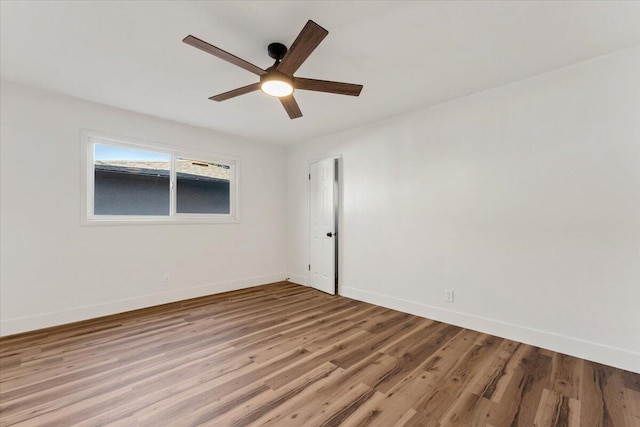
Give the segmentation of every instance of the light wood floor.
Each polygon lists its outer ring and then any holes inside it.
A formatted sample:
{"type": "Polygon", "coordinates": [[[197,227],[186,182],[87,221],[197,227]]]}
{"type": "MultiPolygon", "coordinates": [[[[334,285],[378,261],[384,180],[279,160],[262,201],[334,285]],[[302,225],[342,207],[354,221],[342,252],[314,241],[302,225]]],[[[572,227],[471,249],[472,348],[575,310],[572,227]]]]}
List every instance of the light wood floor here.
{"type": "Polygon", "coordinates": [[[640,375],[341,297],[335,297],[286,282],[176,303],[0,339],[0,425],[38,426],[103,425],[139,426],[181,426],[202,425],[225,426],[266,425],[289,426],[529,426],[640,426],[640,375]]]}

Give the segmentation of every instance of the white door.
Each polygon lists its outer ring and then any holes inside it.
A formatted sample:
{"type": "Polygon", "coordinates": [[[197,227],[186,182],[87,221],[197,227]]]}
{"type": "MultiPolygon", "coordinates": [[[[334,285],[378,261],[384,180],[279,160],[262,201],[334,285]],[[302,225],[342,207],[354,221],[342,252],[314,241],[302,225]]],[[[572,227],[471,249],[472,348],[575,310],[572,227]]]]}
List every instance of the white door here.
{"type": "Polygon", "coordinates": [[[334,203],[335,158],[315,162],[310,164],[309,188],[310,202],[310,250],[309,285],[324,292],[335,294],[336,282],[336,231],[334,203]]]}

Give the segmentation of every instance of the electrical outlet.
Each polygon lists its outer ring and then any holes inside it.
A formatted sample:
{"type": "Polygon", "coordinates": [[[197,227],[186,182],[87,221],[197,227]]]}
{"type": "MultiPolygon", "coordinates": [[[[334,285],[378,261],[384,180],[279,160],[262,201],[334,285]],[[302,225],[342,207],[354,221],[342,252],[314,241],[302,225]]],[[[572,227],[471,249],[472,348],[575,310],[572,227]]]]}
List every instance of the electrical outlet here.
{"type": "Polygon", "coordinates": [[[454,302],[454,291],[450,289],[445,289],[445,291],[444,298],[445,302],[452,303],[454,302]]]}
{"type": "Polygon", "coordinates": [[[170,275],[167,273],[165,273],[163,279],[163,286],[166,287],[170,285],[170,275]]]}

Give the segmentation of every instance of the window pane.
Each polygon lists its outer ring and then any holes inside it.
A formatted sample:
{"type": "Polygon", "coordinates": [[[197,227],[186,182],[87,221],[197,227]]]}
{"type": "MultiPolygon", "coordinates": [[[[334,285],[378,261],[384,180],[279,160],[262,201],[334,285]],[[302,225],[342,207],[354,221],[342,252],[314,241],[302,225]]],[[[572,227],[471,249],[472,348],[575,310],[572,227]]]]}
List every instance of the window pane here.
{"type": "Polygon", "coordinates": [[[94,215],[170,215],[170,155],[126,148],[95,144],[94,161],[94,215]]]}
{"type": "Polygon", "coordinates": [[[230,185],[231,169],[229,165],[181,158],[176,158],[177,193],[177,213],[222,214],[230,214],[230,185]]]}

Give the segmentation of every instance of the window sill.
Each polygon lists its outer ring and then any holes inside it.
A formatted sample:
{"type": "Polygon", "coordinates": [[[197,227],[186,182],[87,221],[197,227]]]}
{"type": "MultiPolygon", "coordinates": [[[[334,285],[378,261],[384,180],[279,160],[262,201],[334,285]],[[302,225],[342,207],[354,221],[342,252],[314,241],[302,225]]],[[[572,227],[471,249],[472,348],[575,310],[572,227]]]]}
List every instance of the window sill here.
{"type": "Polygon", "coordinates": [[[81,223],[82,226],[120,226],[153,225],[184,225],[207,224],[233,224],[240,223],[240,220],[234,217],[228,216],[214,218],[201,216],[167,217],[129,217],[125,218],[119,217],[100,217],[84,218],[81,223]]]}

